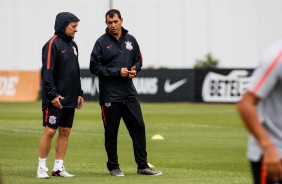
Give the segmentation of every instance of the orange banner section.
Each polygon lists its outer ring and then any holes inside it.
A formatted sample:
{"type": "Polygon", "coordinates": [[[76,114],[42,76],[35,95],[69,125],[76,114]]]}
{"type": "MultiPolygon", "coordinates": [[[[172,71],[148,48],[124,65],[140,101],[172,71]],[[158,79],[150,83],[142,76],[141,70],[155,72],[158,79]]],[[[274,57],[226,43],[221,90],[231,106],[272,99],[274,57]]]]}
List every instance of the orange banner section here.
{"type": "Polygon", "coordinates": [[[40,71],[0,71],[0,101],[5,102],[19,102],[36,101],[38,98],[40,86],[40,71]]]}

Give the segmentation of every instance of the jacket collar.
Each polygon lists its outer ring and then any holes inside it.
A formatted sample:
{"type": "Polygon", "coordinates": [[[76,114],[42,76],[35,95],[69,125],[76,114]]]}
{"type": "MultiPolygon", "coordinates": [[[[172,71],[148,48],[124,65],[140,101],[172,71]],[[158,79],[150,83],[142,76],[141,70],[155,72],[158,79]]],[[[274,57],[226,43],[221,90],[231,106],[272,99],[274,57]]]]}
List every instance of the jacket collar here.
{"type": "Polygon", "coordinates": [[[65,34],[58,34],[59,37],[63,39],[63,40],[67,42],[70,42],[74,39],[72,37],[68,36],[65,34]]]}
{"type": "MultiPolygon", "coordinates": [[[[122,35],[121,33],[121,38],[125,36],[127,33],[128,35],[128,30],[127,30],[122,27],[121,26],[122,35]]],[[[111,37],[112,38],[117,39],[110,33],[108,28],[105,29],[107,30],[105,30],[107,35],[111,37]]]]}

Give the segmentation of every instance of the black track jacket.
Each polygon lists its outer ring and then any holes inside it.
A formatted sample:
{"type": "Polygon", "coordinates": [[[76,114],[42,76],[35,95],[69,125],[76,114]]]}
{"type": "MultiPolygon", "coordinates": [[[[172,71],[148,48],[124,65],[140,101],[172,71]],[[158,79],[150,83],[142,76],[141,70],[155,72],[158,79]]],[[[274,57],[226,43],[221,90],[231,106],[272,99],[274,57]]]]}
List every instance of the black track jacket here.
{"type": "Polygon", "coordinates": [[[137,100],[137,92],[133,84],[133,80],[128,77],[123,79],[120,75],[120,71],[122,67],[126,67],[129,71],[134,65],[136,67],[136,71],[139,72],[142,66],[142,56],[140,51],[139,46],[136,40],[132,35],[128,34],[128,31],[122,28],[122,35],[119,41],[110,34],[107,27],[106,33],[97,40],[91,53],[90,68],[91,73],[99,77],[99,95],[100,103],[111,102],[124,102],[137,100]]]}
{"type": "Polygon", "coordinates": [[[72,39],[72,38],[64,34],[65,29],[69,22],[78,22],[79,20],[76,16],[68,12],[64,12],[57,15],[55,25],[55,35],[43,46],[42,53],[42,68],[41,72],[42,84],[42,110],[48,107],[52,107],[51,101],[55,98],[60,95],[65,98],[60,102],[64,108],[73,108],[77,107],[78,96],[83,96],[83,92],[81,88],[80,75],[80,69],[78,61],[78,49],[76,43],[72,39]]]}

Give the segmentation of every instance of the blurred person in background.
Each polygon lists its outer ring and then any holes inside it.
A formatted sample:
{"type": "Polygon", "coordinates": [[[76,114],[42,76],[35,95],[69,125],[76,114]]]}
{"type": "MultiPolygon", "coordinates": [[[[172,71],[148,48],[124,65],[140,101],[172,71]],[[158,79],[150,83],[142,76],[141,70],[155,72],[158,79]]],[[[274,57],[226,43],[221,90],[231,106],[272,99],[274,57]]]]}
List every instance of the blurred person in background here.
{"type": "Polygon", "coordinates": [[[238,104],[238,110],[247,128],[251,134],[249,138],[247,156],[250,161],[255,184],[282,184],[282,115],[282,42],[278,42],[269,49],[262,58],[260,63],[253,73],[251,81],[247,89],[238,104]]]}
{"type": "Polygon", "coordinates": [[[123,119],[133,142],[133,145],[135,160],[138,166],[137,170],[137,174],[144,175],[161,175],[162,172],[154,170],[148,166],[147,159],[146,142],[145,127],[136,89],[133,84],[132,78],[134,78],[141,69],[142,65],[142,56],[137,41],[132,35],[128,34],[128,31],[122,27],[123,19],[119,11],[115,9],[112,9],[107,12],[105,16],[107,28],[106,29],[106,33],[97,40],[91,53],[90,68],[91,73],[99,77],[99,97],[102,113],[102,118],[104,125],[105,146],[108,158],[107,167],[111,176],[124,176],[123,172],[120,169],[118,161],[117,146],[117,136],[121,118],[123,119]]]}
{"type": "Polygon", "coordinates": [[[78,61],[78,49],[76,44],[73,40],[75,33],[76,33],[79,20],[74,14],[67,12],[61,12],[56,16],[55,25],[55,35],[43,46],[42,53],[42,69],[41,73],[42,81],[42,99],[43,121],[43,125],[45,128],[39,144],[39,161],[37,173],[37,178],[50,178],[47,172],[46,161],[48,155],[51,147],[52,139],[58,128],[58,136],[56,142],[56,153],[54,166],[52,176],[73,177],[75,176],[68,173],[65,169],[63,163],[68,144],[68,140],[73,123],[73,120],[75,112],[75,108],[81,109],[84,102],[80,79],[80,69],[78,61]]]}
{"type": "Polygon", "coordinates": [[[0,184],[3,184],[4,183],[2,177],[3,179],[1,168],[1,164],[0,166],[0,184]]]}

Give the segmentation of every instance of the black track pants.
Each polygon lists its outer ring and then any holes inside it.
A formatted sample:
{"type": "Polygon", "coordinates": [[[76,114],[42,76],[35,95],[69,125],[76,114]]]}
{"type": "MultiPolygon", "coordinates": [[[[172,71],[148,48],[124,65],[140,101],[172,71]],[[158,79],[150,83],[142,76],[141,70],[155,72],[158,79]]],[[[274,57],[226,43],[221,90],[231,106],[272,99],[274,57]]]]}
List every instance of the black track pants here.
{"type": "Polygon", "coordinates": [[[121,118],[123,119],[133,142],[133,146],[135,159],[139,169],[142,168],[148,167],[147,163],[146,140],[145,131],[145,127],[142,115],[142,113],[139,101],[133,101],[131,102],[105,103],[101,104],[102,112],[102,117],[104,125],[105,133],[105,146],[108,158],[107,166],[110,171],[113,169],[119,168],[117,149],[117,139],[119,126],[121,118]]]}

